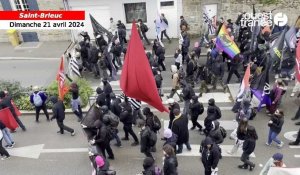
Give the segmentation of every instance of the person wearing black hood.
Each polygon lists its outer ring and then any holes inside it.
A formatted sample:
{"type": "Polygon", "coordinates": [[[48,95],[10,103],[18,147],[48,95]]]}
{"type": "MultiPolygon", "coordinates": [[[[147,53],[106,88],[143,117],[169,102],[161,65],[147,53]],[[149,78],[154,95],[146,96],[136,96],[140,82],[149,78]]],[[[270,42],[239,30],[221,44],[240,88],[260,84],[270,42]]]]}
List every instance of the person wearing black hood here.
{"type": "Polygon", "coordinates": [[[205,171],[205,175],[211,175],[218,172],[218,163],[221,155],[218,147],[213,141],[210,137],[206,137],[201,143],[200,152],[202,155],[201,157],[202,161],[205,171]]]}
{"type": "MultiPolygon", "coordinates": [[[[161,127],[161,123],[158,117],[152,113],[149,107],[145,107],[143,110],[143,115],[146,116],[146,126],[148,126],[151,130],[152,131],[156,133],[158,132],[161,127]]],[[[156,152],[156,149],[155,144],[151,149],[152,152],[156,152]]]]}
{"type": "Polygon", "coordinates": [[[214,143],[219,145],[219,144],[223,143],[224,139],[221,132],[220,127],[220,123],[216,120],[214,121],[212,121],[212,130],[209,132],[208,137],[210,137],[213,141],[214,143]]]}
{"type": "Polygon", "coordinates": [[[208,105],[209,105],[207,109],[207,115],[212,114],[213,114],[214,118],[214,120],[217,120],[221,118],[222,116],[222,114],[220,108],[215,104],[215,100],[212,98],[208,100],[208,105]]]}
{"type": "Polygon", "coordinates": [[[106,105],[106,96],[103,90],[99,87],[97,87],[96,91],[97,95],[96,100],[97,105],[101,107],[101,106],[106,105]]]}
{"type": "Polygon", "coordinates": [[[213,88],[211,89],[216,90],[217,83],[219,82],[223,88],[225,93],[226,87],[224,84],[222,78],[223,80],[225,68],[223,60],[222,53],[220,50],[219,53],[217,57],[216,57],[214,61],[213,59],[212,67],[211,72],[212,70],[212,82],[213,88]]]}
{"type": "Polygon", "coordinates": [[[156,42],[157,47],[155,51],[155,54],[157,58],[157,61],[158,65],[162,67],[162,71],[166,71],[165,65],[164,60],[165,62],[165,48],[159,43],[161,42],[156,42]]]}
{"type": "Polygon", "coordinates": [[[194,53],[190,55],[192,56],[190,57],[186,57],[187,66],[186,67],[186,81],[192,86],[190,87],[194,87],[194,73],[196,69],[196,63],[194,59],[195,58],[195,54],[194,53]]]}
{"type": "Polygon", "coordinates": [[[110,84],[111,83],[109,83],[107,78],[103,78],[105,79],[102,79],[103,85],[103,89],[106,99],[105,98],[106,105],[110,110],[110,104],[111,100],[110,95],[113,91],[112,92],[112,88],[110,84]]]}
{"type": "Polygon", "coordinates": [[[89,53],[89,59],[91,63],[92,69],[93,67],[94,77],[96,78],[100,78],[100,72],[98,63],[99,57],[99,53],[100,53],[95,44],[92,44],[92,45],[88,53],[89,53]]]}
{"type": "Polygon", "coordinates": [[[230,80],[231,80],[232,74],[235,74],[237,78],[238,78],[237,83],[240,83],[242,79],[241,80],[241,76],[238,71],[238,70],[240,63],[240,56],[239,54],[237,55],[233,58],[229,64],[230,64],[229,73],[227,79],[226,84],[229,84],[230,80]]]}
{"type": "Polygon", "coordinates": [[[143,162],[143,165],[144,171],[142,171],[142,175],[156,175],[155,170],[155,163],[154,159],[150,157],[146,157],[143,162]]]}
{"type": "Polygon", "coordinates": [[[193,124],[193,127],[190,129],[193,130],[197,127],[199,128],[199,131],[202,131],[202,126],[198,123],[197,119],[198,120],[199,115],[201,115],[204,111],[204,109],[203,104],[198,101],[198,97],[197,96],[193,96],[192,99],[192,103],[190,105],[190,110],[191,120],[193,124]]]}
{"type": "Polygon", "coordinates": [[[103,50],[101,49],[105,47],[102,46],[108,46],[108,44],[106,40],[104,39],[103,35],[99,34],[97,34],[96,37],[96,41],[95,41],[99,48],[100,48],[100,52],[102,53],[105,51],[103,50]]]}
{"type": "Polygon", "coordinates": [[[126,26],[119,20],[118,19],[117,26],[118,34],[120,43],[123,48],[125,42],[126,43],[127,43],[126,36],[126,26]]]}
{"type": "Polygon", "coordinates": [[[141,153],[144,153],[146,157],[150,157],[153,158],[152,154],[151,153],[151,148],[152,148],[150,144],[151,144],[150,142],[151,132],[153,132],[149,126],[148,126],[144,120],[139,120],[138,126],[139,126],[140,129],[141,127],[140,136],[140,147],[141,145],[140,149],[141,153]]]}
{"type": "Polygon", "coordinates": [[[239,165],[238,168],[243,169],[248,169],[248,165],[251,172],[254,168],[255,166],[255,164],[249,160],[250,155],[254,152],[256,145],[256,141],[258,138],[255,128],[252,126],[248,126],[247,131],[247,135],[245,140],[243,144],[243,152],[241,157],[241,161],[245,163],[243,165],[239,165]]]}
{"type": "Polygon", "coordinates": [[[132,109],[131,105],[128,101],[128,99],[129,98],[125,97],[125,101],[120,104],[121,108],[122,106],[122,111],[120,115],[120,121],[124,124],[123,129],[125,133],[125,137],[124,137],[120,140],[129,140],[129,134],[133,137],[134,141],[131,145],[132,146],[137,146],[139,143],[138,139],[132,128],[133,120],[132,109]]]}
{"type": "Polygon", "coordinates": [[[24,125],[17,115],[13,106],[11,102],[12,100],[11,96],[10,95],[6,95],[4,91],[0,91],[0,110],[8,107],[14,118],[18,124],[22,129],[24,131],[26,131],[26,129],[24,125]]]}
{"type": "Polygon", "coordinates": [[[64,130],[65,130],[71,133],[71,136],[74,136],[75,134],[75,130],[65,125],[64,124],[63,122],[65,118],[65,107],[62,100],[58,99],[58,97],[57,96],[53,96],[48,100],[51,101],[53,103],[52,112],[53,110],[53,115],[51,119],[50,120],[56,119],[57,123],[57,124],[60,129],[57,133],[64,134],[64,130]]]}

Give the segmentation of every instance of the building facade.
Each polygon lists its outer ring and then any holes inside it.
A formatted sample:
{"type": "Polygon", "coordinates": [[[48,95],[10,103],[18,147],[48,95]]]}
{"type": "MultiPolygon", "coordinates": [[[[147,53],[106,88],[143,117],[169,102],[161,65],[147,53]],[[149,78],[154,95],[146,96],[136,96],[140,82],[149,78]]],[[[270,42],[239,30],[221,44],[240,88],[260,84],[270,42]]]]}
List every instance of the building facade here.
{"type": "MultiPolygon", "coordinates": [[[[5,10],[3,11],[10,10],[17,10],[21,11],[28,10],[64,10],[65,8],[64,1],[62,0],[0,0],[0,10],[5,10]]],[[[69,30],[18,30],[19,37],[22,42],[43,41],[67,41],[71,39],[71,31],[69,30]]],[[[0,42],[9,42],[8,35],[6,34],[7,30],[0,30],[0,42]]]]}

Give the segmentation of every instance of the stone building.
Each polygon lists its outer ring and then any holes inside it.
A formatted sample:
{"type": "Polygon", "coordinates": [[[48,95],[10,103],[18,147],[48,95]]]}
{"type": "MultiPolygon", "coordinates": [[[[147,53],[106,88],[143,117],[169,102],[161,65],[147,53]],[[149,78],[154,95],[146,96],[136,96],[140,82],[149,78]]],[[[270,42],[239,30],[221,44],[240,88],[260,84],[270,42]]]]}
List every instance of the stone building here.
{"type": "MultiPolygon", "coordinates": [[[[63,10],[65,9],[64,4],[65,0],[0,0],[0,11],[3,10],[28,10],[26,9],[33,10],[63,10]]],[[[66,41],[71,39],[71,34],[70,30],[18,30],[19,37],[21,41],[66,41]]],[[[0,30],[0,42],[7,42],[9,41],[8,36],[6,33],[7,30],[0,30]]]]}
{"type": "Polygon", "coordinates": [[[216,11],[217,18],[223,17],[226,20],[231,18],[234,23],[236,19],[239,12],[243,12],[243,11],[251,13],[252,11],[252,4],[255,4],[256,11],[259,12],[264,10],[269,11],[274,10],[273,13],[274,14],[281,12],[288,16],[288,24],[293,25],[300,14],[300,0],[277,0],[277,3],[272,5],[262,4],[262,0],[183,0],[182,2],[183,14],[190,26],[190,33],[196,35],[200,33],[203,22],[202,19],[203,8],[206,6],[212,7],[212,9],[216,11]]]}

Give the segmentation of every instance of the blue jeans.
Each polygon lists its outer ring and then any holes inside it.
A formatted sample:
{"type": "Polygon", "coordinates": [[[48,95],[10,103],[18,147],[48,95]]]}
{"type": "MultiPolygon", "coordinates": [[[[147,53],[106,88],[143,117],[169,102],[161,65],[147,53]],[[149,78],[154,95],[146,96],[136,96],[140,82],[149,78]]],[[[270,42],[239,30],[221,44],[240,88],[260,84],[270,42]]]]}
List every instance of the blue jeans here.
{"type": "Polygon", "coordinates": [[[277,143],[277,144],[281,144],[281,141],[277,139],[277,137],[278,133],[276,133],[270,129],[269,128],[268,142],[268,144],[271,144],[272,142],[273,141],[277,143]]]}
{"type": "Polygon", "coordinates": [[[7,144],[8,145],[12,145],[12,142],[14,142],[12,138],[12,136],[9,131],[8,128],[4,128],[3,130],[2,128],[3,137],[5,141],[7,144]]]}

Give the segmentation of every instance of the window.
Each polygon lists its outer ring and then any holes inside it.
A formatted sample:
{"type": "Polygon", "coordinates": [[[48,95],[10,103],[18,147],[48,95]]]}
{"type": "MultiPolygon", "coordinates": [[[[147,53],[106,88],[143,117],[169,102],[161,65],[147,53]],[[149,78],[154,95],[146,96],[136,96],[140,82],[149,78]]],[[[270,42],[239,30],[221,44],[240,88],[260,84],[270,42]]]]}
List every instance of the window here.
{"type": "Polygon", "coordinates": [[[174,6],[174,1],[163,1],[165,2],[160,2],[161,7],[168,6],[174,6]]]}
{"type": "Polygon", "coordinates": [[[125,13],[126,19],[126,23],[132,23],[132,22],[134,18],[137,22],[138,19],[142,19],[143,22],[147,22],[146,4],[145,2],[144,2],[140,3],[128,3],[124,4],[125,13]]]}
{"type": "Polygon", "coordinates": [[[29,4],[28,6],[27,0],[14,0],[14,3],[17,11],[29,11],[30,9],[29,8],[29,4]]]}

